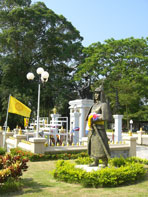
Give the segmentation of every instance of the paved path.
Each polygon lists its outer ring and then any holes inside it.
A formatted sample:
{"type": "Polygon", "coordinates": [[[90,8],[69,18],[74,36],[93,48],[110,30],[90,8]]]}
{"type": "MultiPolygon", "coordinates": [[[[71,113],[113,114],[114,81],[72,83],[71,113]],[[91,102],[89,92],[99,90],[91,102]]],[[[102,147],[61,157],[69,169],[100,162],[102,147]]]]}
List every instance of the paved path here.
{"type": "Polygon", "coordinates": [[[137,145],[136,148],[136,156],[140,158],[147,159],[148,159],[148,146],[141,146],[137,145]]]}

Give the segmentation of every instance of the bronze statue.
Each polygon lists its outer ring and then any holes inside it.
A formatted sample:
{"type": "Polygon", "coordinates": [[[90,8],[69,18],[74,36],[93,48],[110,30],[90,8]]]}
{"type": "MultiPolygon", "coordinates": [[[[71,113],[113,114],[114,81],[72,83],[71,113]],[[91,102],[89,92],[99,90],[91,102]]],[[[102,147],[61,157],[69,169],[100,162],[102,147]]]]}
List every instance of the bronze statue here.
{"type": "Polygon", "coordinates": [[[91,81],[87,75],[83,78],[85,79],[83,79],[77,84],[76,89],[77,92],[80,99],[91,99],[92,95],[91,88],[90,89],[91,83],[91,81]]]}
{"type": "Polygon", "coordinates": [[[88,155],[94,158],[94,163],[89,166],[98,166],[99,164],[99,159],[101,159],[106,167],[108,163],[108,159],[110,158],[110,149],[108,143],[108,138],[106,134],[105,127],[105,121],[111,121],[112,118],[109,106],[106,102],[105,99],[104,91],[102,86],[99,86],[101,87],[95,89],[94,96],[94,103],[90,110],[88,114],[87,120],[88,120],[90,130],[88,136],[88,155]]]}

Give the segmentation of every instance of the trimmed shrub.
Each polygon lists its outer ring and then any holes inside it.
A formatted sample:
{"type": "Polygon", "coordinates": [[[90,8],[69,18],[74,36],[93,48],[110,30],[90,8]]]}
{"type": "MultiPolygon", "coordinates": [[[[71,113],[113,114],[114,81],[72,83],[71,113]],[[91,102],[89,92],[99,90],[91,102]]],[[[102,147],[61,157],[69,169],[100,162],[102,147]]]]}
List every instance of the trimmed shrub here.
{"type": "Polygon", "coordinates": [[[20,148],[14,148],[10,149],[10,151],[11,155],[16,156],[17,155],[18,157],[18,155],[24,158],[28,158],[28,159],[34,155],[34,154],[28,151],[25,151],[20,148]]]}
{"type": "Polygon", "coordinates": [[[2,185],[0,186],[0,190],[1,194],[4,194],[5,195],[9,193],[10,192],[14,192],[19,191],[22,186],[22,182],[20,181],[21,180],[17,181],[10,177],[11,178],[8,178],[6,182],[2,185]]]}
{"type": "Polygon", "coordinates": [[[6,156],[0,156],[0,184],[3,183],[8,182],[6,181],[10,178],[14,178],[12,179],[18,180],[18,179],[22,174],[22,172],[27,170],[28,167],[26,163],[27,163],[28,160],[23,158],[19,156],[13,156],[9,154],[4,155],[6,156]]]}
{"type": "Polygon", "coordinates": [[[55,179],[71,183],[78,183],[82,184],[85,187],[96,187],[94,188],[101,187],[113,187],[117,186],[130,184],[134,183],[138,180],[142,180],[146,173],[146,171],[142,164],[132,162],[134,163],[125,162],[125,165],[123,165],[119,168],[114,166],[108,167],[95,171],[90,172],[86,172],[85,170],[77,168],[75,168],[75,164],[71,163],[68,161],[61,160],[57,162],[56,168],[53,172],[53,175],[55,179]]]}
{"type": "Polygon", "coordinates": [[[87,164],[91,164],[94,160],[90,157],[77,157],[79,158],[74,161],[78,164],[84,164],[82,165],[87,164]]]}
{"type": "MultiPolygon", "coordinates": [[[[109,166],[113,166],[118,167],[124,166],[128,163],[139,163],[148,165],[148,161],[147,159],[143,159],[136,157],[131,157],[125,158],[121,156],[119,157],[111,158],[109,161],[109,166]]],[[[78,164],[83,164],[81,165],[87,164],[85,165],[92,163],[93,161],[93,159],[88,156],[86,157],[79,157],[74,161],[78,164]]],[[[99,160],[100,165],[102,162],[102,160],[99,160]]]]}
{"type": "Polygon", "coordinates": [[[77,153],[75,153],[75,151],[72,153],[63,153],[47,154],[49,153],[45,154],[34,154],[28,151],[25,151],[19,148],[12,148],[14,149],[10,149],[11,154],[14,155],[18,155],[24,158],[28,158],[29,160],[33,162],[38,161],[43,161],[54,160],[65,159],[63,160],[77,159],[79,157],[86,157],[89,155],[85,152],[77,153]]]}
{"type": "Polygon", "coordinates": [[[6,149],[1,147],[0,148],[0,155],[5,155],[6,151],[6,149]]]}
{"type": "Polygon", "coordinates": [[[127,160],[121,156],[120,158],[116,157],[109,160],[109,164],[112,166],[119,167],[124,166],[126,164],[127,160]]]}
{"type": "Polygon", "coordinates": [[[132,162],[136,162],[148,165],[148,160],[146,159],[144,159],[136,157],[128,157],[130,158],[126,158],[126,161],[132,163],[132,162]]]}
{"type": "Polygon", "coordinates": [[[71,183],[80,183],[80,181],[85,175],[85,171],[82,170],[78,168],[75,168],[75,164],[70,163],[69,161],[59,160],[56,165],[56,169],[53,171],[54,177],[55,178],[59,180],[71,183]]]}

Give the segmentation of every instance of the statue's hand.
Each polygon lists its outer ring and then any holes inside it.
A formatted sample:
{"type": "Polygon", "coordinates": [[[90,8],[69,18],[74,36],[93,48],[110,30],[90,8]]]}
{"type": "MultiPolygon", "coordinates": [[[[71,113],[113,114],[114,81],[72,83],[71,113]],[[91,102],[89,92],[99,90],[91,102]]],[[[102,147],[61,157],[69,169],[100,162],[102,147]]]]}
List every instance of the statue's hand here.
{"type": "Polygon", "coordinates": [[[93,114],[92,121],[93,122],[95,123],[96,121],[101,120],[101,114],[93,114]]]}

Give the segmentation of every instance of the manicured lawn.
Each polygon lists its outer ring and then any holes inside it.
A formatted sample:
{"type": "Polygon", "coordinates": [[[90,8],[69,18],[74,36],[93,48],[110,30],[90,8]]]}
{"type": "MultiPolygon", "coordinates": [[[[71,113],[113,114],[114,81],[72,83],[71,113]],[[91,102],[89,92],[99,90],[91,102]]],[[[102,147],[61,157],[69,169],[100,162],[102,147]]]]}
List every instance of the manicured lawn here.
{"type": "Polygon", "coordinates": [[[22,190],[19,191],[8,195],[1,195],[0,193],[0,196],[12,196],[33,197],[41,197],[45,196],[62,197],[99,197],[97,196],[104,197],[148,197],[148,177],[147,175],[146,179],[139,183],[133,185],[121,187],[113,188],[100,188],[96,189],[94,188],[84,188],[80,185],[61,182],[57,182],[52,176],[49,172],[50,171],[54,169],[56,161],[47,161],[43,162],[30,162],[28,163],[29,167],[27,172],[24,172],[23,177],[22,175],[23,182],[23,186],[22,190]]]}

